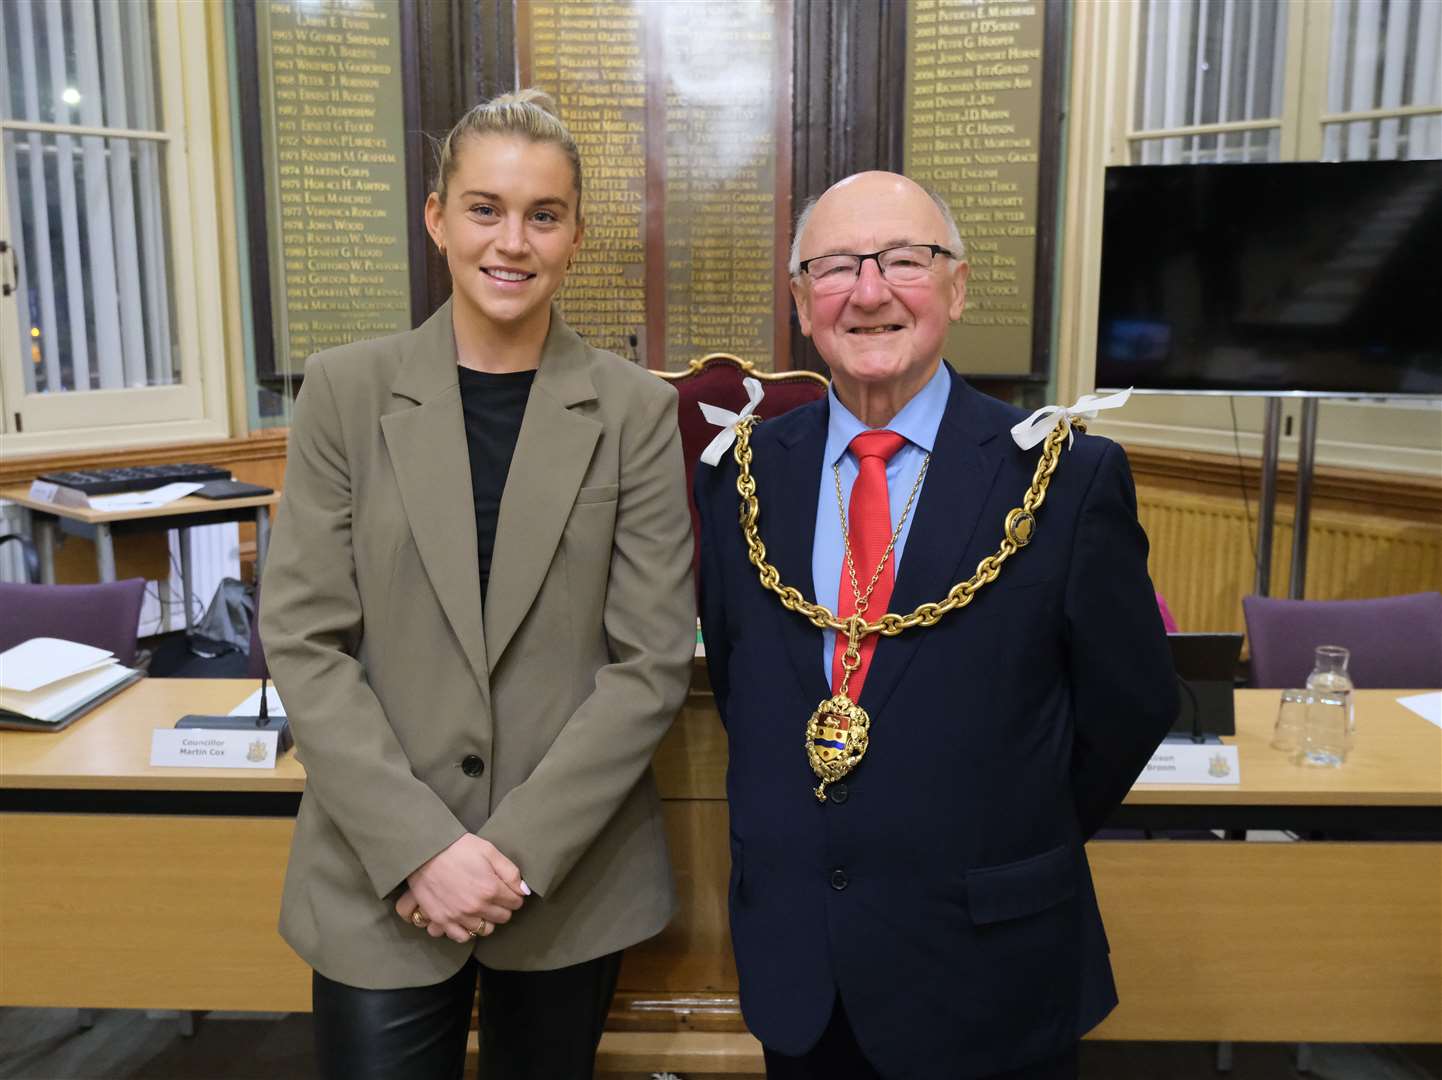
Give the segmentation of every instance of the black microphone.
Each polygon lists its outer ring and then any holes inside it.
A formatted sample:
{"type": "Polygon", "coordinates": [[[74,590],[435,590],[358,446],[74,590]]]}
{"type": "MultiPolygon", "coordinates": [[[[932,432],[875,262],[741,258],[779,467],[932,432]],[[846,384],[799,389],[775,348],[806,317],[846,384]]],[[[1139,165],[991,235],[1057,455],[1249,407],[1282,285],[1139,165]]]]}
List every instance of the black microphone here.
{"type": "Polygon", "coordinates": [[[184,716],[176,722],[176,728],[203,728],[223,730],[250,728],[261,730],[273,730],[278,733],[277,752],[282,754],[295,744],[287,716],[281,715],[272,720],[268,712],[268,677],[262,674],[258,713],[254,716],[230,716],[191,714],[184,716]]]}

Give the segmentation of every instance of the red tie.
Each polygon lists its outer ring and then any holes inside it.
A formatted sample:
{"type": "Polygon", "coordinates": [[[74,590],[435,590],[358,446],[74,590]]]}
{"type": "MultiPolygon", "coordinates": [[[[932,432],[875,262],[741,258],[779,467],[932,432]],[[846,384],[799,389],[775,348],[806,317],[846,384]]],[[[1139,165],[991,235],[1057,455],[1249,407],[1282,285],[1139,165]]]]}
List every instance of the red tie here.
{"type": "MultiPolygon", "coordinates": [[[[862,432],[852,440],[849,448],[859,462],[859,472],[852,488],[848,513],[849,536],[858,589],[863,595],[890,540],[892,530],[886,469],[887,462],[907,442],[903,436],[888,430],[862,432]]],[[[894,552],[880,573],[867,605],[866,620],[874,621],[887,611],[893,588],[894,552]]],[[[870,634],[860,645],[860,666],[852,675],[848,688],[848,697],[857,702],[879,637],[870,634]]],[[[856,612],[856,604],[850,574],[843,553],[838,600],[838,616],[844,620],[856,612]]],[[[833,660],[832,693],[838,693],[844,671],[842,659],[847,647],[847,635],[838,631],[833,660]]]]}

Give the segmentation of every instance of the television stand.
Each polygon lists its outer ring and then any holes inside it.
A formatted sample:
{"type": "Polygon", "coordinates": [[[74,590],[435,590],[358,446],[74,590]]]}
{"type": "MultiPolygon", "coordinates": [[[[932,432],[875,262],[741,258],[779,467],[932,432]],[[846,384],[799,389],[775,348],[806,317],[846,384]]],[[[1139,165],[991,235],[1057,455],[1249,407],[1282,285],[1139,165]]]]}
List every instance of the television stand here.
{"type": "MultiPolygon", "coordinates": [[[[1310,518],[1310,503],[1314,473],[1319,397],[1307,396],[1302,399],[1301,427],[1299,435],[1292,552],[1287,596],[1292,599],[1304,599],[1310,518]]],[[[1260,596],[1269,596],[1281,422],[1281,396],[1267,397],[1263,436],[1261,487],[1259,499],[1258,546],[1253,593],[1260,596]]]]}

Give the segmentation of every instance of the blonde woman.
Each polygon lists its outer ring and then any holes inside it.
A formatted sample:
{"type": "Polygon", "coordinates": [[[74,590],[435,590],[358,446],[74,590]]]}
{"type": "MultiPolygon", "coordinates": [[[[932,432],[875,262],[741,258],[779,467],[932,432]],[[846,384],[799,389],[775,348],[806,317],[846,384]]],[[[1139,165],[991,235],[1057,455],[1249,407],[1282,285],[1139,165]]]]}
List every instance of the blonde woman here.
{"type": "Polygon", "coordinates": [[[441,144],[438,185],[425,204],[426,229],[451,268],[453,297],[416,331],[323,352],[309,361],[293,422],[285,489],[265,574],[262,631],[269,666],[289,711],[307,778],[283,894],[281,934],[314,969],[313,1000],[320,1073],[334,1078],[460,1077],[478,980],[483,1078],[588,1078],[624,948],[661,930],[675,905],[650,758],[686,694],[694,637],[690,533],[673,391],[660,380],[577,337],[550,303],[583,239],[581,161],[574,141],[543,94],[525,90],[472,108],[441,144]]]}

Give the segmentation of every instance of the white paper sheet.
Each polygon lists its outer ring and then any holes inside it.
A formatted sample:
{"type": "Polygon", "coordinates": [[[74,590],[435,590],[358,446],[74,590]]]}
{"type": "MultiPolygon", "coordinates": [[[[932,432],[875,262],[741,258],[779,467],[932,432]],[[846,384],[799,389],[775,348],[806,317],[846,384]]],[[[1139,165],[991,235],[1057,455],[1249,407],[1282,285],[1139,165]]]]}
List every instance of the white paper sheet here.
{"type": "MultiPolygon", "coordinates": [[[[255,716],[259,714],[261,689],[257,688],[241,703],[229,711],[228,716],[255,716]]],[[[269,716],[286,715],[284,706],[274,685],[268,685],[266,689],[267,712],[269,716]]]]}
{"type": "Polygon", "coordinates": [[[1427,693],[1405,696],[1397,699],[1398,703],[1439,728],[1442,728],[1442,690],[1427,693]]]}
{"type": "Polygon", "coordinates": [[[91,509],[110,510],[140,509],[165,505],[191,494],[204,485],[196,482],[177,482],[147,491],[135,491],[91,497],[90,503],[91,509]]]}
{"type": "Polygon", "coordinates": [[[30,693],[57,681],[97,667],[111,660],[114,655],[109,651],[64,639],[35,637],[0,653],[0,687],[12,691],[30,693]]]}

